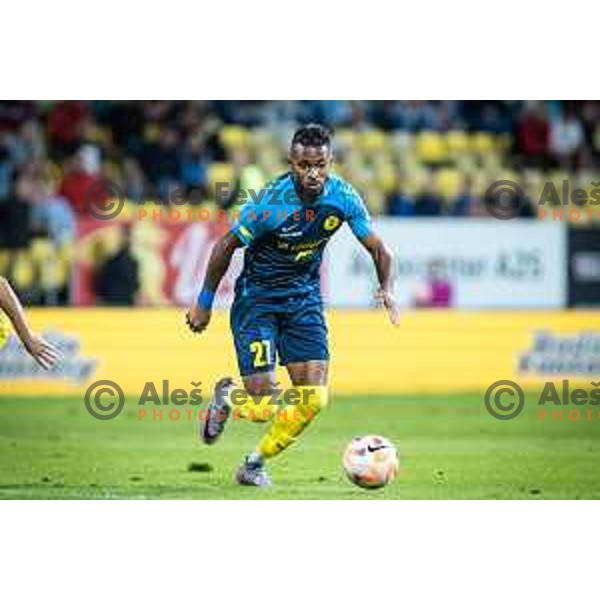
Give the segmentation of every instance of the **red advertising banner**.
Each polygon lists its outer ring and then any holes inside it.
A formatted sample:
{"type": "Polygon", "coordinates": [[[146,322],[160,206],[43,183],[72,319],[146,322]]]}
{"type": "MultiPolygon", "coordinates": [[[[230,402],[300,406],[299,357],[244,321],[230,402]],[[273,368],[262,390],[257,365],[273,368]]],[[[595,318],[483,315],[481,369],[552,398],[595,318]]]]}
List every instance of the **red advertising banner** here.
{"type": "MultiPolygon", "coordinates": [[[[78,254],[76,258],[73,297],[73,303],[77,305],[96,305],[95,278],[99,265],[117,251],[124,236],[124,228],[129,228],[131,239],[131,253],[138,263],[140,281],[139,304],[150,306],[175,304],[181,306],[189,305],[196,295],[213,245],[226,228],[227,224],[210,221],[183,222],[142,220],[131,223],[104,221],[86,215],[78,221],[78,254]]],[[[215,303],[216,307],[229,306],[232,300],[234,284],[243,264],[243,253],[239,252],[234,255],[231,267],[222,281],[215,303]]]]}

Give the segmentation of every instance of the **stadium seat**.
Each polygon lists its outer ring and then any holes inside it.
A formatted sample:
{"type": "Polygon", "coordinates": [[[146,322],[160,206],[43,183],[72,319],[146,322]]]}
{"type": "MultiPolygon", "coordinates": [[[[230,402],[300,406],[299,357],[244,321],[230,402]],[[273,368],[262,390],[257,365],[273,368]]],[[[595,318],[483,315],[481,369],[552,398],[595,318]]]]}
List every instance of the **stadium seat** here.
{"type": "Polygon", "coordinates": [[[392,162],[388,160],[377,162],[375,166],[376,170],[376,174],[377,186],[386,194],[393,190],[396,180],[396,170],[392,162]]]}
{"type": "Polygon", "coordinates": [[[476,132],[471,136],[470,145],[472,152],[480,156],[487,155],[496,152],[496,145],[494,136],[486,132],[476,132]]]}
{"type": "Polygon", "coordinates": [[[430,165],[434,165],[439,164],[445,161],[448,155],[448,151],[445,140],[438,132],[429,131],[425,131],[417,134],[415,141],[415,148],[417,157],[425,164],[430,165]]]}
{"type": "Polygon", "coordinates": [[[65,286],[68,280],[70,273],[70,263],[55,255],[52,260],[46,261],[39,265],[40,285],[44,293],[51,293],[65,286]]]}
{"type": "Polygon", "coordinates": [[[229,163],[213,163],[209,165],[207,172],[207,179],[209,191],[209,196],[212,198],[215,194],[217,184],[229,183],[231,186],[234,180],[234,171],[233,166],[229,163]]]}
{"type": "Polygon", "coordinates": [[[470,146],[468,137],[464,131],[458,130],[450,131],[446,134],[446,142],[450,160],[456,160],[462,155],[468,153],[470,146]]]}
{"type": "Polygon", "coordinates": [[[33,261],[38,262],[46,261],[55,256],[55,249],[52,243],[48,239],[38,238],[31,243],[29,250],[29,255],[33,261]]]}
{"type": "Polygon", "coordinates": [[[35,275],[35,270],[33,262],[27,250],[18,252],[12,270],[12,278],[17,288],[23,290],[29,290],[33,286],[35,275]]]}
{"type": "Polygon", "coordinates": [[[451,168],[444,168],[439,170],[436,178],[439,191],[443,198],[447,200],[454,197],[459,193],[461,185],[463,181],[463,175],[459,170],[451,168]]]}
{"type": "Polygon", "coordinates": [[[225,147],[229,150],[233,150],[247,147],[252,136],[250,136],[249,131],[242,127],[235,125],[226,125],[221,129],[220,138],[225,147]]]}
{"type": "Polygon", "coordinates": [[[359,149],[368,154],[371,154],[381,152],[387,147],[387,136],[382,131],[374,129],[370,129],[356,134],[356,144],[359,149]]]}

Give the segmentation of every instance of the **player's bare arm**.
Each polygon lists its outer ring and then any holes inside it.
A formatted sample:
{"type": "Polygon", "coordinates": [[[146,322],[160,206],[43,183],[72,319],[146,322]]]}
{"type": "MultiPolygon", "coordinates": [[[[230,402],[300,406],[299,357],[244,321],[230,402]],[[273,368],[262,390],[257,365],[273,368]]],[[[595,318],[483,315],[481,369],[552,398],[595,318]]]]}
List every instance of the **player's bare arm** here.
{"type": "Polygon", "coordinates": [[[229,232],[217,241],[213,248],[210,256],[204,281],[197,299],[186,314],[186,321],[191,330],[196,333],[202,333],[209,325],[212,313],[212,302],[217,289],[230,264],[234,251],[244,245],[233,232],[229,232]]]}
{"type": "Polygon", "coordinates": [[[379,289],[376,294],[376,298],[379,304],[384,306],[388,313],[391,323],[395,325],[399,324],[399,308],[393,296],[393,254],[380,237],[376,233],[372,233],[364,239],[361,242],[370,254],[375,265],[379,283],[379,289]]]}
{"type": "Polygon", "coordinates": [[[34,334],[28,325],[23,308],[20,302],[9,283],[4,277],[0,277],[0,307],[6,314],[12,323],[15,331],[26,349],[33,358],[45,369],[51,368],[58,360],[60,355],[57,349],[51,344],[41,337],[34,334]]]}

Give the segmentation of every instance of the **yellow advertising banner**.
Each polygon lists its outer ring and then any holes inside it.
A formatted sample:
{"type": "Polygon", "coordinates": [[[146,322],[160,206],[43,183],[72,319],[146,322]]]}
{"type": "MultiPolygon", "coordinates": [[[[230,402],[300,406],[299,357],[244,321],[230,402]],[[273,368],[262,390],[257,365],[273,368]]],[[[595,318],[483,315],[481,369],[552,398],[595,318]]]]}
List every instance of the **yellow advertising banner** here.
{"type": "MultiPolygon", "coordinates": [[[[514,379],[525,385],[539,385],[545,380],[566,378],[588,382],[600,379],[600,311],[529,311],[517,312],[430,310],[406,311],[398,328],[390,325],[383,311],[329,311],[332,392],[340,394],[368,393],[379,394],[483,390],[498,379],[514,379]]],[[[114,380],[128,395],[139,396],[148,381],[154,382],[160,394],[166,380],[169,391],[178,388],[190,391],[200,381],[203,397],[209,395],[216,380],[226,375],[237,376],[237,365],[226,311],[216,311],[210,328],[201,336],[193,335],[185,326],[183,310],[173,308],[133,309],[29,309],[28,316],[33,327],[61,346],[65,357],[57,370],[49,374],[37,368],[12,334],[0,353],[0,396],[21,394],[60,395],[81,395],[96,380],[114,380]]],[[[283,369],[278,380],[285,386],[289,381],[283,369]]]]}

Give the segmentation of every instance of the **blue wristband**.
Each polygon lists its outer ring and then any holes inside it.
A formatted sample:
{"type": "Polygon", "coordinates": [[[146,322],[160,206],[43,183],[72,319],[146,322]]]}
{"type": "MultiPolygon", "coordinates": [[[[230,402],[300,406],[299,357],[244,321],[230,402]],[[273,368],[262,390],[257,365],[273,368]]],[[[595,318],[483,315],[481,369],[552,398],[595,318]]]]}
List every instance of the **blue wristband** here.
{"type": "Polygon", "coordinates": [[[202,309],[206,310],[210,310],[213,304],[215,293],[207,289],[203,289],[198,296],[197,303],[202,309]]]}

